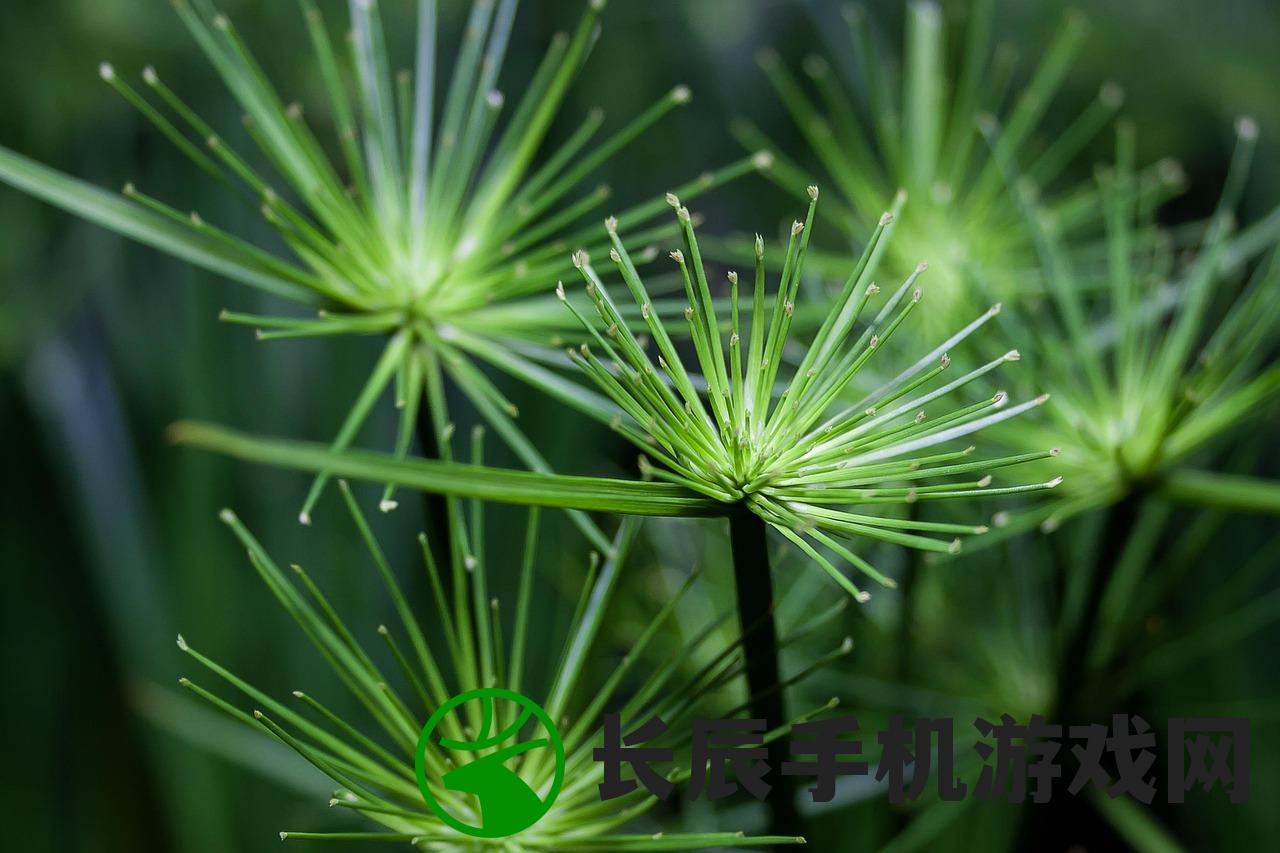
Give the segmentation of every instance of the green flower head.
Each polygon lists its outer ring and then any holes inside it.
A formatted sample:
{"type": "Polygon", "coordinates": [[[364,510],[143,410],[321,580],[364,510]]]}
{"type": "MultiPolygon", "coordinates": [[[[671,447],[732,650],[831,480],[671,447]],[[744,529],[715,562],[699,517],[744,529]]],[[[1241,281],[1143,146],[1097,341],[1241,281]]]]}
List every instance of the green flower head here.
{"type": "MultiPolygon", "coordinates": [[[[885,198],[900,188],[911,198],[885,260],[889,272],[906,275],[921,257],[929,257],[938,269],[932,277],[939,323],[954,310],[971,310],[974,273],[999,286],[999,298],[1012,299],[1037,289],[1035,246],[1003,184],[996,159],[977,133],[980,123],[998,119],[1005,127],[998,153],[1024,165],[1046,191],[1045,204],[1055,212],[1065,234],[1096,235],[1101,221],[1098,193],[1069,185],[1070,165],[1119,108],[1124,96],[1116,83],[1103,84],[1096,99],[1048,142],[1040,129],[1087,35],[1087,25],[1079,14],[1070,14],[1042,53],[1025,87],[1012,92],[1017,55],[1009,43],[992,48],[994,5],[990,0],[976,0],[968,11],[962,50],[949,58],[947,20],[939,3],[922,0],[906,4],[904,45],[900,57],[886,56],[867,14],[857,5],[845,8],[847,51],[829,61],[818,54],[806,58],[799,76],[774,52],[762,53],[760,63],[838,197],[824,203],[824,218],[855,242],[873,227],[885,198]],[[841,84],[839,71],[849,65],[857,72],[853,94],[841,84]]],[[[807,167],[780,156],[766,174],[791,191],[809,181],[807,167]]],[[[1165,164],[1150,170],[1159,180],[1144,184],[1147,205],[1167,196],[1180,180],[1180,173],[1165,164]]],[[[734,132],[745,145],[770,145],[765,135],[747,122],[738,122],[734,132]]],[[[833,262],[828,254],[815,258],[824,269],[833,262]]]]}
{"type": "MultiPolygon", "coordinates": [[[[351,813],[352,830],[280,832],[282,840],[404,842],[424,851],[686,850],[804,843],[799,837],[748,837],[742,832],[664,833],[654,809],[660,800],[643,786],[610,800],[600,798],[604,767],[593,754],[604,742],[602,714],[618,714],[622,732],[632,732],[657,715],[669,728],[652,745],[672,748],[674,759],[652,763],[653,771],[677,787],[689,778],[692,719],[742,717],[748,705],[738,704],[743,673],[742,640],[721,641],[723,618],[687,635],[674,617],[696,574],[637,630],[627,649],[609,650],[601,635],[639,523],[623,522],[605,559],[593,554],[565,638],[557,643],[538,609],[553,594],[537,582],[538,511],[531,511],[513,607],[507,610],[490,591],[491,569],[485,552],[483,504],[451,502],[450,533],[455,547],[446,565],[437,564],[425,535],[419,538],[432,604],[421,619],[351,492],[342,482],[342,491],[396,621],[379,627],[373,649],[303,568],[282,569],[229,509],[222,516],[244,545],[256,572],[329,666],[335,682],[281,700],[245,681],[179,637],[178,645],[212,680],[182,679],[181,684],[213,707],[292,749],[337,785],[329,806],[351,813]],[[344,692],[361,710],[351,717],[334,709],[332,694],[344,692]],[[492,796],[520,798],[495,811],[492,796]],[[547,684],[540,664],[555,662],[547,684]],[[506,744],[521,732],[530,732],[513,748],[506,744]],[[213,684],[235,695],[226,699],[213,684]]],[[[847,639],[786,681],[793,685],[850,651],[847,639]]],[[[833,623],[844,608],[841,600],[810,619],[804,631],[833,623]]],[[[834,700],[797,717],[797,722],[834,709],[834,700]]],[[[784,724],[766,735],[768,743],[790,729],[784,724]]]]}
{"type": "MultiPolygon", "coordinates": [[[[300,102],[287,102],[270,81],[236,27],[207,0],[173,0],[177,12],[244,112],[244,132],[226,135],[204,120],[148,66],[138,89],[106,62],[99,74],[201,170],[258,209],[288,251],[261,248],[193,212],[184,214],[128,183],[122,199],[0,148],[0,179],[145,244],[310,309],[310,315],[265,316],[225,310],[222,319],[255,327],[260,340],[352,335],[382,335],[388,343],[332,443],[337,450],[350,445],[383,392],[394,385],[401,418],[396,455],[407,455],[425,388],[442,407],[441,381],[453,380],[531,468],[546,470],[546,463],[512,422],[518,413],[477,364],[484,361],[535,383],[547,373],[522,353],[521,343],[550,341],[565,327],[563,314],[539,300],[570,267],[564,250],[597,234],[582,222],[610,196],[607,186],[578,197],[582,181],[692,94],[679,85],[614,134],[599,139],[604,113],[594,109],[558,148],[542,151],[551,127],[597,36],[604,0],[591,0],[573,33],[556,35],[517,99],[497,89],[516,14],[517,0],[475,0],[442,103],[437,104],[437,1],[419,0],[413,69],[396,73],[376,0],[350,0],[350,52],[336,46],[314,0],[300,0],[329,112],[316,122],[300,102]],[[328,146],[319,126],[337,136],[328,146]]],[[[758,155],[698,177],[682,189],[695,195],[760,166],[758,155]]],[[[660,197],[627,210],[621,220],[639,227],[665,209],[660,197]]],[[[319,476],[299,516],[306,523],[328,477],[319,476]]],[[[396,506],[389,488],[382,506],[396,506]]],[[[675,234],[670,225],[650,235],[675,234]]]]}
{"type": "MultiPolygon", "coordinates": [[[[1013,447],[1050,441],[1062,447],[1060,462],[1070,485],[1038,514],[1049,529],[1073,514],[1110,503],[1134,491],[1164,488],[1173,496],[1192,499],[1220,496],[1211,476],[1187,469],[1280,394],[1280,371],[1269,359],[1275,348],[1278,310],[1274,292],[1280,271],[1274,258],[1280,223],[1277,213],[1237,233],[1234,211],[1244,187],[1257,136],[1256,124],[1246,117],[1236,123],[1236,150],[1215,212],[1197,230],[1191,246],[1180,246],[1141,205],[1141,173],[1134,169],[1134,133],[1126,122],[1118,129],[1116,166],[1101,172],[1098,181],[1107,219],[1103,287],[1087,286],[1098,273],[1073,259],[1068,240],[1052,213],[1038,203],[1034,183],[1008,162],[1003,163],[1014,195],[1037,242],[1051,296],[1042,310],[1026,312],[1017,326],[1024,345],[1044,354],[1043,380],[1056,390],[1050,419],[1000,434],[1013,447]],[[1252,257],[1266,254],[1249,272],[1252,257]]],[[[1280,508],[1273,489],[1236,483],[1235,499],[1259,508],[1280,508]]]]}
{"type": "Polygon", "coordinates": [[[682,276],[688,302],[685,317],[699,369],[690,371],[631,260],[616,222],[609,219],[610,256],[640,309],[644,330],[636,330],[611,299],[583,250],[573,256],[601,321],[590,321],[559,291],[594,341],[570,353],[622,410],[614,426],[644,452],[643,467],[651,476],[679,484],[722,503],[744,505],[809,554],[856,598],[868,597],[817,550],[829,549],[880,583],[892,586],[890,580],[839,540],[863,538],[937,551],[957,551],[960,535],[985,533],[985,526],[904,519],[885,511],[926,500],[964,499],[1052,488],[1059,480],[991,488],[990,470],[1055,455],[1051,449],[995,459],[975,457],[975,447],[955,447],[956,440],[1040,406],[1048,397],[1039,395],[1013,405],[1003,391],[961,404],[953,402],[968,385],[1019,357],[1012,351],[947,381],[950,351],[1000,313],[995,305],[920,357],[887,373],[878,370],[887,346],[922,304],[924,263],[920,263],[904,281],[887,292],[871,281],[902,202],[883,214],[822,325],[790,364],[788,345],[819,189],[810,186],[806,221],[793,224],[776,294],[767,300],[764,240],[756,238],[751,296],[742,296],[738,273],[728,272],[728,318],[714,300],[689,211],[675,195],[667,196],[683,233],[684,248],[670,253],[682,276]],[[856,392],[854,382],[877,377],[856,392]]]}

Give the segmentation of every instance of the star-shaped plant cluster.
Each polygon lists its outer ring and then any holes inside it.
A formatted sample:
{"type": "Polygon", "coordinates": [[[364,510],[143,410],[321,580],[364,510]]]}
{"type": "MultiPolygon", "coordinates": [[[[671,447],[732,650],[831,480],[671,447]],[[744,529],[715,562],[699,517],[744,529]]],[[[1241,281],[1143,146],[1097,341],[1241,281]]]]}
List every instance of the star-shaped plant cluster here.
{"type": "Polygon", "coordinates": [[[689,211],[674,194],[667,196],[682,231],[684,248],[670,253],[682,276],[688,303],[685,316],[698,370],[688,368],[667,324],[650,306],[653,302],[624,244],[616,220],[605,223],[612,245],[609,255],[640,309],[643,327],[637,329],[616,306],[583,250],[573,256],[600,318],[593,322],[562,295],[594,340],[570,352],[585,372],[623,411],[614,426],[643,451],[645,472],[731,505],[744,505],[797,545],[860,601],[867,597],[820,549],[829,550],[885,586],[893,583],[841,540],[864,538],[935,551],[957,551],[960,535],[985,533],[985,526],[903,518],[884,510],[930,500],[966,499],[1052,488],[1060,479],[991,488],[993,470],[1056,455],[1052,448],[996,458],[976,457],[974,447],[954,447],[957,440],[1044,404],[1045,394],[1012,405],[1003,391],[959,405],[956,392],[1019,357],[1012,351],[945,382],[951,351],[1000,312],[997,304],[888,380],[841,400],[922,303],[924,262],[887,295],[871,280],[902,201],[882,216],[826,318],[796,366],[783,364],[819,190],[810,186],[807,219],[793,224],[779,282],[771,300],[767,298],[764,240],[755,239],[753,292],[744,297],[737,272],[728,272],[728,319],[714,299],[689,211]],[[864,313],[871,318],[856,329],[864,313]]]}

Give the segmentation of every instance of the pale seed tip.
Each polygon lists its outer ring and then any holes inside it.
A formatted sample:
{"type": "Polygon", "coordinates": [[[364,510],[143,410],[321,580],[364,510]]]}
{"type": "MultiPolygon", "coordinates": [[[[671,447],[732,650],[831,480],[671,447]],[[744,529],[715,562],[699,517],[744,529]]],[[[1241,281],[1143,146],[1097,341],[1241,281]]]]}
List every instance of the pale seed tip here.
{"type": "Polygon", "coordinates": [[[236,518],[235,513],[227,507],[219,511],[219,519],[228,524],[235,522],[236,518]]]}
{"type": "Polygon", "coordinates": [[[1177,186],[1184,184],[1186,178],[1185,173],[1180,162],[1173,158],[1164,158],[1157,163],[1157,170],[1161,180],[1170,185],[1177,186]]]}
{"type": "Polygon", "coordinates": [[[1050,399],[1050,395],[1046,393],[1047,394],[1043,394],[1036,398],[1036,405],[1042,405],[1050,399]]]}
{"type": "Polygon", "coordinates": [[[1011,350],[1005,354],[1004,359],[1007,362],[1014,362],[1019,361],[1021,357],[1019,351],[1015,349],[1016,350],[1011,350]]]}
{"type": "Polygon", "coordinates": [[[989,474],[982,477],[978,482],[979,488],[985,488],[990,485],[993,479],[991,474],[990,476],[989,474]]]}
{"type": "Polygon", "coordinates": [[[1002,310],[1002,303],[996,303],[991,306],[988,312],[990,316],[994,317],[1000,314],[1002,310]]]}
{"type": "Polygon", "coordinates": [[[113,65],[108,62],[102,62],[99,66],[99,75],[104,81],[111,82],[115,77],[115,71],[113,65]]]}
{"type": "Polygon", "coordinates": [[[894,216],[892,212],[887,211],[882,214],[879,220],[879,226],[886,226],[894,221],[894,216]]]}
{"type": "Polygon", "coordinates": [[[804,224],[798,221],[794,221],[791,230],[791,234],[794,236],[798,236],[802,232],[804,228],[804,224]]]}
{"type": "Polygon", "coordinates": [[[947,550],[952,555],[960,553],[962,546],[961,540],[957,538],[950,543],[947,550]]]}
{"type": "Polygon", "coordinates": [[[688,103],[692,97],[691,89],[687,85],[681,84],[675,87],[671,90],[670,97],[674,103],[683,105],[688,103]]]}
{"type": "Polygon", "coordinates": [[[929,268],[929,264],[926,260],[921,260],[917,265],[915,269],[915,274],[921,274],[929,268]]]}
{"type": "Polygon", "coordinates": [[[298,520],[301,525],[306,526],[311,526],[311,518],[310,514],[306,511],[299,512],[298,520]]]}
{"type": "Polygon", "coordinates": [[[153,66],[149,65],[144,67],[142,74],[144,81],[149,85],[154,86],[158,81],[158,75],[153,66]]]}
{"type": "Polygon", "coordinates": [[[1060,456],[1062,451],[1061,448],[1055,447],[1050,450],[1049,452],[1051,456],[1056,457],[1060,456]]]}
{"type": "Polygon", "coordinates": [[[738,272],[731,270],[726,273],[726,277],[730,284],[735,287],[738,285],[739,281],[738,272]]]}
{"type": "Polygon", "coordinates": [[[613,216],[609,216],[605,220],[606,231],[611,234],[616,234],[618,222],[617,218],[613,216]]]}
{"type": "Polygon", "coordinates": [[[1102,84],[1099,93],[1099,97],[1102,103],[1106,106],[1113,109],[1120,107],[1124,100],[1124,91],[1122,87],[1114,81],[1107,81],[1102,84]]]}
{"type": "Polygon", "coordinates": [[[819,194],[819,190],[818,186],[814,185],[809,185],[807,188],[807,193],[810,199],[814,201],[818,199],[819,194]]]}
{"type": "Polygon", "coordinates": [[[1062,483],[1064,478],[1062,476],[1058,476],[1050,480],[1047,484],[1046,484],[1048,488],[1055,488],[1062,483]]]}
{"type": "Polygon", "coordinates": [[[388,499],[379,501],[379,508],[383,513],[388,513],[398,508],[398,501],[388,499]]]}
{"type": "Polygon", "coordinates": [[[758,170],[764,171],[770,169],[774,163],[774,156],[771,151],[762,150],[755,153],[752,157],[752,164],[758,170]]]}
{"type": "Polygon", "coordinates": [[[669,191],[665,196],[666,203],[674,209],[680,209],[680,201],[677,195],[669,191]]]}
{"type": "Polygon", "coordinates": [[[824,58],[819,55],[811,54],[804,58],[802,66],[806,73],[815,78],[825,77],[829,70],[829,65],[824,58]]]}
{"type": "Polygon", "coordinates": [[[1258,126],[1256,120],[1250,116],[1241,116],[1237,119],[1235,127],[1236,132],[1240,139],[1247,141],[1251,141],[1257,138],[1258,132],[1258,126]]]}
{"type": "Polygon", "coordinates": [[[563,282],[558,281],[555,290],[556,295],[562,302],[567,300],[567,297],[563,282]]]}
{"type": "Polygon", "coordinates": [[[189,650],[189,647],[182,634],[178,634],[176,639],[176,643],[179,649],[183,651],[189,650]]]}

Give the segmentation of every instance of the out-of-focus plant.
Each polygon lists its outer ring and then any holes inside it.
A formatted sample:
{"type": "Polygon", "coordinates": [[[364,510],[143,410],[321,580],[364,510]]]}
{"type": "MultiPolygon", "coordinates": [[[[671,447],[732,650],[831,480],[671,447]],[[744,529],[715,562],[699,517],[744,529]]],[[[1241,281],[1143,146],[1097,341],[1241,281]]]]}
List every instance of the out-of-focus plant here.
{"type": "MultiPolygon", "coordinates": [[[[858,75],[855,97],[840,83],[837,69],[846,66],[813,54],[802,63],[807,86],[774,51],[763,52],[759,61],[839,197],[824,203],[824,218],[855,243],[873,227],[886,198],[903,189],[910,198],[886,259],[889,272],[906,275],[922,256],[934,262],[938,328],[950,320],[953,311],[974,308],[972,273],[980,270],[1005,300],[1037,290],[1036,250],[1004,185],[995,157],[986,149],[977,130],[977,120],[988,113],[1000,116],[1005,128],[998,153],[1022,165],[1048,193],[1044,202],[1066,233],[1082,240],[1098,234],[1102,216],[1099,192],[1089,187],[1065,186],[1070,163],[1110,120],[1123,98],[1114,82],[1104,85],[1096,99],[1048,143],[1039,129],[1087,34],[1084,19],[1071,13],[1041,56],[1027,85],[1012,95],[1016,55],[1009,44],[992,50],[993,1],[976,0],[969,10],[963,50],[953,63],[948,60],[946,22],[941,7],[929,0],[908,3],[900,73],[887,61],[863,10],[853,5],[844,10],[850,50],[858,75]]],[[[1164,199],[1180,180],[1180,172],[1168,162],[1151,167],[1152,180],[1141,181],[1144,208],[1164,199]]],[[[805,185],[811,169],[784,156],[776,156],[767,174],[789,191],[805,185]]],[[[743,144],[775,148],[761,129],[741,120],[733,128],[743,144]]],[[[830,255],[818,252],[815,259],[822,270],[830,266],[830,255]]]]}
{"type": "MultiPolygon", "coordinates": [[[[1011,309],[1020,320],[1012,333],[1023,346],[1041,353],[1038,379],[1055,392],[1048,419],[1003,432],[1000,439],[1014,445],[1049,441],[1062,448],[1060,463],[1069,483],[1052,501],[1025,519],[1053,528],[1072,515],[1116,503],[1134,493],[1155,492],[1180,500],[1225,508],[1280,512],[1280,484],[1207,472],[1196,467],[1280,394],[1280,368],[1274,361],[1280,337],[1280,306],[1273,296],[1280,274],[1275,249],[1280,218],[1276,213],[1235,235],[1234,210],[1246,181],[1258,130],[1250,118],[1238,121],[1236,148],[1219,202],[1194,249],[1182,253],[1139,207],[1141,175],[1135,170],[1133,128],[1122,122],[1117,135],[1117,163],[1100,175],[1099,186],[1107,222],[1106,288],[1088,288],[1071,257],[1068,237],[1038,200],[1034,182],[1007,159],[1002,161],[1014,196],[1037,243],[1051,299],[1042,310],[1011,309]]],[[[997,151],[1002,130],[990,123],[985,129],[997,151]]]]}
{"type": "MultiPolygon", "coordinates": [[[[222,516],[247,549],[254,569],[380,730],[377,735],[338,715],[310,692],[294,691],[295,702],[280,701],[236,676],[179,637],[179,648],[241,697],[231,702],[206,686],[184,678],[182,684],[231,717],[284,743],[340,786],[329,803],[380,825],[380,831],[280,832],[284,840],[405,841],[422,850],[679,850],[803,843],[800,837],[748,837],[742,832],[625,834],[622,830],[648,819],[659,799],[643,787],[603,804],[598,791],[604,767],[593,759],[593,749],[602,743],[601,714],[618,712],[622,729],[628,733],[656,714],[667,723],[671,733],[652,742],[675,750],[673,762],[653,764],[655,771],[677,786],[690,777],[689,725],[694,716],[737,717],[747,706],[725,705],[723,687],[737,684],[744,667],[740,640],[711,650],[713,663],[689,677],[684,657],[705,652],[713,631],[691,632],[681,650],[647,673],[644,651],[662,632],[676,630],[671,617],[694,578],[653,617],[600,686],[587,685],[590,657],[609,654],[599,641],[638,524],[625,521],[613,540],[613,552],[603,560],[594,555],[549,687],[539,704],[560,727],[566,760],[561,786],[548,813],[530,828],[507,838],[483,839],[461,834],[426,806],[415,775],[416,750],[424,749],[423,766],[438,769],[458,762],[447,744],[419,743],[419,732],[433,709],[445,706],[453,694],[489,686],[530,693],[531,675],[545,647],[534,638],[538,511],[531,511],[513,613],[508,617],[490,592],[490,568],[485,557],[483,504],[466,505],[451,499],[451,539],[456,545],[447,566],[437,565],[424,533],[420,540],[434,607],[431,620],[420,619],[350,490],[342,482],[342,492],[400,624],[377,627],[387,654],[371,653],[304,569],[282,570],[229,509],[222,516]],[[376,661],[395,662],[388,672],[376,661]]],[[[531,753],[508,761],[538,796],[546,796],[558,769],[531,753]]],[[[459,792],[438,791],[457,820],[483,826],[479,801],[459,792]]],[[[847,642],[788,681],[795,683],[849,650],[847,642]]],[[[832,607],[803,631],[831,620],[842,608],[832,607]]],[[[481,733],[490,728],[477,718],[467,723],[481,733]]],[[[786,723],[765,735],[771,740],[790,727],[786,723]]],[[[828,702],[799,720],[832,710],[828,702]]],[[[516,721],[501,717],[497,731],[516,721]]]]}
{"type": "MultiPolygon", "coordinates": [[[[334,448],[348,447],[385,389],[393,386],[401,417],[395,452],[407,455],[423,403],[442,408],[444,376],[454,381],[527,466],[544,471],[548,465],[513,421],[518,413],[476,363],[487,362],[559,394],[563,389],[554,375],[521,353],[521,341],[548,342],[564,324],[563,315],[532,300],[569,268],[566,249],[591,237],[580,222],[609,197],[607,187],[574,199],[581,181],[675,107],[690,100],[690,89],[680,85],[612,136],[593,142],[604,115],[594,110],[565,141],[539,161],[539,152],[571,82],[580,71],[596,36],[605,0],[591,0],[573,35],[556,35],[504,126],[497,121],[507,101],[496,87],[516,14],[516,0],[473,3],[443,104],[437,106],[437,2],[420,0],[414,70],[393,74],[376,0],[350,0],[352,50],[349,62],[335,46],[314,0],[301,0],[341,152],[338,163],[330,158],[299,103],[284,102],[233,25],[206,0],[175,0],[180,17],[241,106],[248,136],[260,156],[243,155],[147,67],[140,92],[105,62],[100,75],[199,168],[259,209],[290,251],[291,258],[242,239],[193,213],[185,215],[128,183],[122,199],[0,148],[0,180],[148,245],[295,303],[320,308],[314,316],[260,316],[224,311],[223,320],[255,326],[261,339],[383,334],[388,342],[334,440],[334,448]]],[[[683,188],[695,194],[759,166],[759,156],[701,176],[683,188]]],[[[622,213],[623,221],[640,226],[664,208],[660,197],[622,213]]],[[[306,523],[328,477],[321,473],[307,496],[300,517],[306,523]]],[[[608,544],[597,528],[579,514],[575,519],[599,547],[608,544]]],[[[395,508],[391,486],[381,506],[395,508]]],[[[674,231],[669,227],[647,232],[655,238],[674,231]]]]}
{"type": "MultiPolygon", "coordinates": [[[[1099,176],[1106,221],[1106,288],[1085,287],[1054,217],[1038,204],[1034,182],[1000,153],[1000,129],[993,120],[982,126],[1036,243],[1050,294],[1048,306],[1023,313],[1016,329],[1022,344],[1043,354],[1040,376],[1056,393],[1046,421],[1000,432],[998,438],[1013,448],[1050,440],[1059,447],[1068,485],[1061,494],[1007,523],[1009,533],[1037,523],[1051,531],[1073,516],[1097,509],[1097,531],[1087,552],[1072,553],[1056,618],[1051,711],[1066,723],[1099,708],[1099,701],[1143,674],[1120,650],[1141,638],[1139,627],[1182,572],[1155,570],[1161,532],[1171,516],[1170,500],[1219,509],[1280,513],[1280,483],[1202,470],[1197,466],[1220,456],[1225,442],[1280,395],[1280,367],[1274,363],[1280,307],[1275,304],[1277,223],[1275,214],[1235,236],[1234,211],[1244,185],[1258,134],[1252,119],[1237,121],[1235,151],[1219,201],[1194,251],[1180,255],[1139,205],[1141,179],[1134,167],[1134,133],[1126,122],[1118,128],[1116,165],[1099,176]],[[1250,259],[1265,253],[1250,275],[1250,259]]],[[[1270,605],[1253,619],[1275,620],[1280,611],[1270,605]]],[[[1185,565],[1184,552],[1172,558],[1185,565]]]]}

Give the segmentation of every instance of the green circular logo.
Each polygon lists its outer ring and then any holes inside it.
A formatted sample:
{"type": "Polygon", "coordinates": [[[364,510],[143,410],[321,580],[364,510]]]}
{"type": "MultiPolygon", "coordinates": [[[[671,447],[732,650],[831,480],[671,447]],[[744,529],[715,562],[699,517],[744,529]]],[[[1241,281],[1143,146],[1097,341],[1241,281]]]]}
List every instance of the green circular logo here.
{"type": "Polygon", "coordinates": [[[523,695],[502,688],[488,687],[459,693],[434,712],[422,730],[415,751],[415,769],[419,787],[428,806],[446,824],[464,834],[480,838],[504,838],[531,827],[549,811],[561,789],[565,772],[565,753],[560,733],[544,709],[523,695]],[[554,760],[553,782],[544,797],[520,774],[544,768],[550,759],[554,760]],[[448,755],[448,762],[437,760],[428,768],[427,751],[434,744],[437,756],[448,755]]]}

